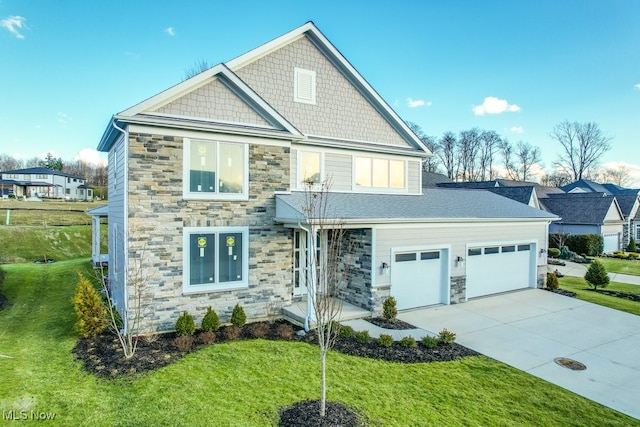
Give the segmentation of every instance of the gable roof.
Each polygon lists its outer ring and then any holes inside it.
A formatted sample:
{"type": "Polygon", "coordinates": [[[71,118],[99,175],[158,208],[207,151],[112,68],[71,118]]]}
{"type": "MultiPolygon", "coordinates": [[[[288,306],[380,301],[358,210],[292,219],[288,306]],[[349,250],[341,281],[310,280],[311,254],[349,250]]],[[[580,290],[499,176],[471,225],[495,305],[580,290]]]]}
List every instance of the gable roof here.
{"type": "Polygon", "coordinates": [[[112,121],[105,131],[98,146],[98,151],[108,151],[120,134],[112,125],[120,123],[159,124],[174,127],[189,127],[199,129],[210,129],[214,124],[218,126],[217,130],[226,131],[266,133],[292,140],[304,140],[306,137],[234,73],[241,68],[254,61],[303,37],[307,37],[311,42],[331,63],[359,92],[370,104],[410,146],[427,155],[432,154],[418,137],[322,33],[318,29],[313,22],[309,22],[226,63],[219,64],[129,108],[113,116],[112,121]],[[151,111],[175,100],[184,95],[205,85],[214,78],[218,79],[270,124],[271,128],[266,129],[239,124],[233,124],[204,120],[169,118],[151,111]]]}
{"type": "Polygon", "coordinates": [[[56,170],[49,169],[44,167],[31,167],[33,168],[18,169],[14,170],[2,171],[0,173],[3,174],[28,174],[49,175],[53,175],[67,177],[71,178],[84,179],[82,177],[75,175],[56,170]]]}
{"type": "Polygon", "coordinates": [[[537,198],[535,195],[534,186],[520,186],[518,187],[498,187],[488,188],[487,190],[493,193],[519,202],[528,205],[535,204],[531,207],[537,207],[537,198]]]}
{"type": "Polygon", "coordinates": [[[561,217],[560,223],[567,224],[604,225],[607,215],[612,208],[618,212],[621,222],[623,217],[615,197],[608,196],[603,193],[566,193],[564,194],[551,194],[549,198],[540,199],[540,202],[546,210],[561,217]]]}
{"type": "MultiPolygon", "coordinates": [[[[552,221],[558,219],[555,215],[528,206],[486,191],[473,191],[441,189],[424,189],[422,195],[390,195],[351,193],[327,193],[326,205],[331,217],[343,220],[347,224],[397,223],[452,222],[503,222],[528,220],[535,221],[552,221]]],[[[276,221],[291,225],[295,225],[306,220],[302,209],[305,204],[305,192],[292,192],[288,194],[276,195],[276,221]]]]}
{"type": "Polygon", "coordinates": [[[636,189],[628,189],[612,183],[606,183],[602,184],[586,179],[582,179],[561,187],[566,192],[589,192],[604,193],[610,195],[637,194],[636,195],[640,194],[640,190],[636,189]]]}
{"type": "Polygon", "coordinates": [[[627,218],[633,214],[637,208],[638,204],[640,204],[639,198],[637,194],[622,194],[618,195],[614,195],[617,201],[620,209],[624,217],[627,218]]]}
{"type": "Polygon", "coordinates": [[[444,174],[422,171],[422,188],[434,188],[443,183],[452,183],[453,181],[444,174]]]}

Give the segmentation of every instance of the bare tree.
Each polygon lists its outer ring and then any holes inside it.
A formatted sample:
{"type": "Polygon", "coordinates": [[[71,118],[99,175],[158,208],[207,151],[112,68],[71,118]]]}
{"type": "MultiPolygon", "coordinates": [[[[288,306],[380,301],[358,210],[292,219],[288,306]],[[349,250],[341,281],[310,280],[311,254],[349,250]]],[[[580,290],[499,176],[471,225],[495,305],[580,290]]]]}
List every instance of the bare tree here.
{"type": "Polygon", "coordinates": [[[425,172],[430,172],[437,173],[439,168],[439,159],[437,155],[437,152],[439,148],[436,138],[431,136],[426,135],[420,126],[413,122],[406,121],[407,126],[414,132],[426,147],[433,154],[430,156],[423,160],[422,167],[425,172]]]}
{"type": "Polygon", "coordinates": [[[561,187],[568,184],[572,182],[572,178],[565,170],[559,170],[552,173],[542,176],[540,183],[542,185],[552,187],[561,187]]]}
{"type": "Polygon", "coordinates": [[[532,166],[541,161],[541,156],[540,149],[526,142],[520,141],[516,144],[515,148],[506,140],[501,144],[501,149],[503,156],[504,164],[508,177],[513,180],[520,181],[527,181],[532,178],[531,173],[532,166]]]}
{"type": "Polygon", "coordinates": [[[480,140],[479,160],[480,176],[480,181],[490,180],[494,178],[495,171],[493,167],[494,159],[496,153],[499,149],[502,139],[495,131],[482,131],[479,136],[480,140]]]}
{"type": "Polygon", "coordinates": [[[613,183],[619,186],[623,187],[627,185],[631,182],[631,177],[629,169],[625,165],[620,165],[613,168],[609,168],[604,171],[604,181],[608,181],[613,183]]]}
{"type": "Polygon", "coordinates": [[[0,171],[6,171],[19,169],[23,168],[24,163],[20,160],[6,154],[0,154],[0,171]]]}
{"type": "Polygon", "coordinates": [[[461,131],[458,141],[458,150],[460,161],[460,171],[462,181],[467,182],[478,180],[481,176],[478,162],[479,152],[481,144],[480,133],[479,129],[474,128],[466,131],[461,131]]]}
{"type": "Polygon", "coordinates": [[[439,147],[437,154],[444,166],[447,177],[453,180],[457,180],[459,167],[458,147],[456,135],[452,132],[445,132],[438,143],[439,147]]]}
{"type": "Polygon", "coordinates": [[[321,379],[320,417],[324,417],[326,413],[326,378],[327,374],[326,355],[333,346],[339,332],[337,323],[342,309],[342,300],[339,295],[341,290],[345,285],[349,264],[346,260],[350,253],[350,249],[345,240],[346,233],[343,222],[336,218],[329,210],[329,192],[330,184],[327,180],[320,184],[308,183],[305,192],[305,202],[302,208],[309,228],[308,233],[309,240],[308,247],[314,249],[308,251],[308,263],[307,274],[305,278],[313,317],[315,321],[320,353],[321,379]]]}
{"type": "Polygon", "coordinates": [[[592,122],[583,123],[564,121],[554,127],[550,136],[561,144],[562,150],[556,165],[571,174],[574,180],[580,180],[590,169],[596,167],[602,155],[611,149],[611,137],[604,135],[596,123],[592,122]]]}
{"type": "Polygon", "coordinates": [[[195,61],[193,65],[190,66],[184,70],[184,76],[183,81],[188,79],[204,71],[205,71],[211,67],[206,60],[201,58],[195,61]]]}

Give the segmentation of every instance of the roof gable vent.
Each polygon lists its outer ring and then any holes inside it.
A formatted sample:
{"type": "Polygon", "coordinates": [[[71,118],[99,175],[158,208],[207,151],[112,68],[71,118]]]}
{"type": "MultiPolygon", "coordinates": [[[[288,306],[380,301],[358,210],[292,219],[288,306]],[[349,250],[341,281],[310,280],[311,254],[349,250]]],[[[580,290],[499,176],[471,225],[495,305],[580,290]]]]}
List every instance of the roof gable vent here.
{"type": "Polygon", "coordinates": [[[294,68],[294,101],[297,102],[311,104],[316,104],[316,72],[299,68],[294,68]]]}

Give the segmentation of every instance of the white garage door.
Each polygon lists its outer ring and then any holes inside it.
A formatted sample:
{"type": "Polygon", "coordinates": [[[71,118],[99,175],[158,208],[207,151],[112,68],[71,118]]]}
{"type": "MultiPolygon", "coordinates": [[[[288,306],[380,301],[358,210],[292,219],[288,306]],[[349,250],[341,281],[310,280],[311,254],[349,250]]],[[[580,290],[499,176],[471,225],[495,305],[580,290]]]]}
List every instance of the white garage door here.
{"type": "Polygon", "coordinates": [[[603,235],[603,252],[607,253],[608,252],[613,252],[619,250],[619,237],[617,233],[615,234],[607,234],[603,235]]]}
{"type": "Polygon", "coordinates": [[[535,258],[535,244],[507,244],[489,246],[469,247],[467,253],[466,297],[470,298],[529,287],[532,279],[532,262],[535,258]]]}
{"type": "Polygon", "coordinates": [[[392,253],[391,278],[391,294],[396,300],[398,309],[405,309],[435,304],[446,303],[445,295],[447,290],[446,281],[446,263],[448,258],[446,250],[415,250],[411,251],[400,251],[392,253]]]}

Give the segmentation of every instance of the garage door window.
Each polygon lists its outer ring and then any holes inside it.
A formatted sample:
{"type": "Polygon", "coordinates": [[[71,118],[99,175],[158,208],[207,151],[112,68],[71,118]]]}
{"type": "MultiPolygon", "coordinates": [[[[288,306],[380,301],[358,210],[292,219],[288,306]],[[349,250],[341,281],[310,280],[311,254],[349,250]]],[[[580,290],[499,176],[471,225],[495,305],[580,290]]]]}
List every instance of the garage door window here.
{"type": "Polygon", "coordinates": [[[491,254],[495,254],[499,253],[499,247],[488,247],[484,249],[485,256],[486,255],[491,254]]]}
{"type": "Polygon", "coordinates": [[[529,251],[530,249],[530,244],[521,244],[523,245],[518,245],[518,251],[529,251]]]}
{"type": "Polygon", "coordinates": [[[403,254],[396,254],[395,257],[395,261],[398,262],[402,262],[415,261],[416,259],[416,253],[405,253],[403,254]]]}
{"type": "Polygon", "coordinates": [[[468,249],[468,256],[475,256],[482,255],[482,249],[480,248],[470,248],[472,249],[468,249]]]}
{"type": "Polygon", "coordinates": [[[440,252],[438,251],[434,251],[432,252],[421,252],[420,259],[422,260],[426,260],[439,259],[440,257],[440,252]]]}
{"type": "Polygon", "coordinates": [[[502,253],[506,253],[515,252],[515,246],[513,245],[509,245],[511,246],[503,246],[502,249],[502,253]]]}

